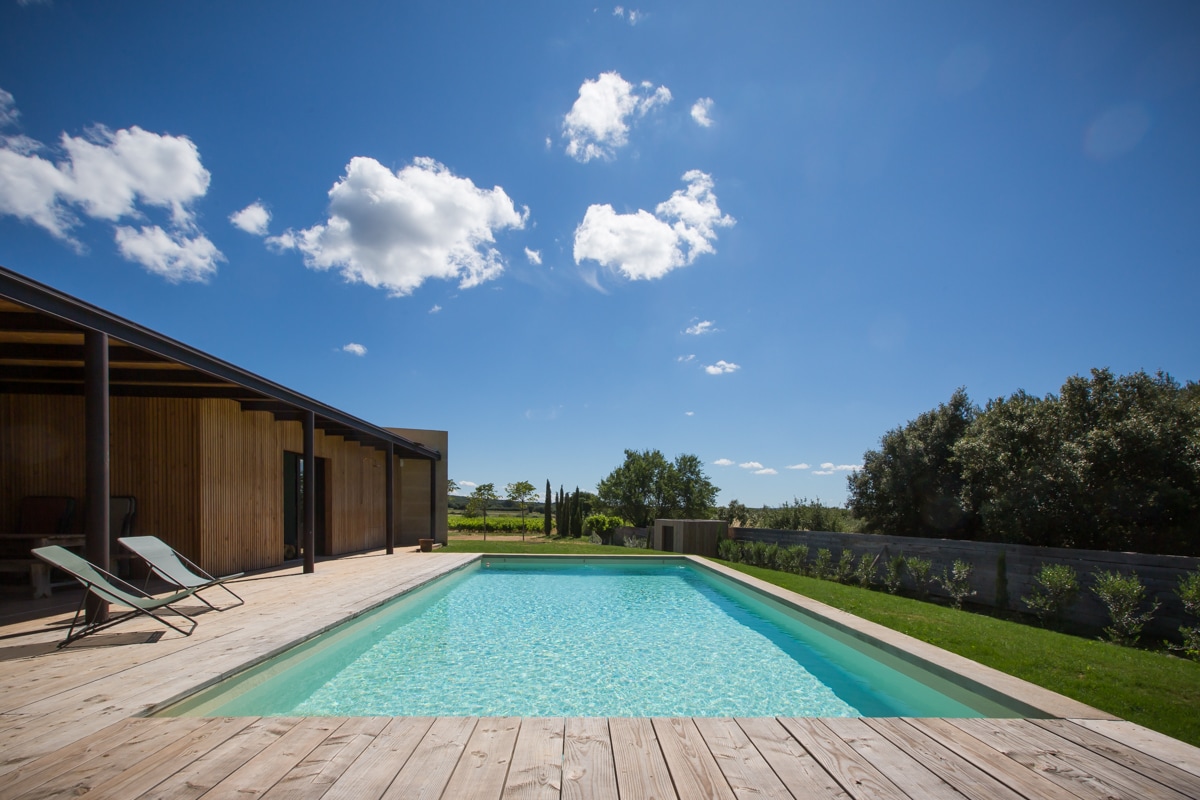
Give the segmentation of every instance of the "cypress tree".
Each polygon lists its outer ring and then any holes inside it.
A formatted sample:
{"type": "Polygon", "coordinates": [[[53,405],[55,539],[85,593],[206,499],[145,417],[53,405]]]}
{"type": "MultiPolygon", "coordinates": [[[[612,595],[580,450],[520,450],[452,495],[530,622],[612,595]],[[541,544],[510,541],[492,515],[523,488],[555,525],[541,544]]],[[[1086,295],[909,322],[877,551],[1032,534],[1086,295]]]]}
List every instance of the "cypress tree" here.
{"type": "Polygon", "coordinates": [[[551,534],[552,527],[551,508],[551,487],[550,482],[547,478],[546,487],[544,509],[544,536],[548,538],[551,534]]]}
{"type": "Polygon", "coordinates": [[[571,530],[572,536],[577,538],[582,536],[582,509],[580,501],[580,492],[577,486],[571,506],[571,530]]]}
{"type": "Polygon", "coordinates": [[[555,517],[557,533],[560,536],[564,535],[566,519],[564,515],[564,495],[562,486],[560,484],[555,511],[555,517]]]}

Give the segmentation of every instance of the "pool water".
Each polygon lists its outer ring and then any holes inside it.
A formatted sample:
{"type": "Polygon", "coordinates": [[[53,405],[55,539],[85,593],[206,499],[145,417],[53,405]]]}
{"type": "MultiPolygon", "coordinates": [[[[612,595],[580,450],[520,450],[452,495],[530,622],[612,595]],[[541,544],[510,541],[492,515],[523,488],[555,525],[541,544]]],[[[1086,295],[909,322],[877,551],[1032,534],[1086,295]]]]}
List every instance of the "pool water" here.
{"type": "Polygon", "coordinates": [[[924,673],[896,657],[783,605],[766,602],[717,574],[667,559],[613,561],[490,557],[430,584],[172,708],[166,713],[211,716],[273,715],[402,716],[934,716],[939,717],[1026,716],[1029,709],[1008,707],[936,675],[924,673]]]}

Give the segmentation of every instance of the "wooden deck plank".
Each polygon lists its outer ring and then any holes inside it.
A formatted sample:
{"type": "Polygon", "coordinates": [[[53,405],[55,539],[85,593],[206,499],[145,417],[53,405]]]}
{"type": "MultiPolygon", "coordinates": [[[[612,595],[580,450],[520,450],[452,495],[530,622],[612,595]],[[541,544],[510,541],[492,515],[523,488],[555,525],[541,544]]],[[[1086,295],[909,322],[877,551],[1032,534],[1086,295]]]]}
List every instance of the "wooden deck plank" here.
{"type": "Polygon", "coordinates": [[[468,740],[465,750],[449,780],[444,793],[447,798],[461,798],[465,800],[495,800],[501,796],[513,757],[513,752],[521,726],[521,720],[517,717],[481,718],[468,740]]]}
{"type": "Polygon", "coordinates": [[[778,720],[771,718],[738,718],[736,721],[793,796],[799,799],[814,797],[844,800],[850,797],[837,782],[783,726],[778,720]]]}
{"type": "Polygon", "coordinates": [[[391,720],[386,717],[347,717],[337,729],[263,795],[263,800],[313,800],[322,797],[358,756],[363,752],[391,720]]]}
{"type": "Polygon", "coordinates": [[[567,718],[565,727],[564,752],[562,771],[562,800],[601,800],[617,797],[617,779],[608,720],[603,718],[567,718]]]}
{"type": "Polygon", "coordinates": [[[1191,745],[1126,720],[1107,720],[1073,719],[1072,722],[1102,735],[1125,746],[1151,755],[1177,768],[1195,775],[1200,775],[1200,749],[1191,745]]]}
{"type": "Polygon", "coordinates": [[[110,756],[114,763],[128,766],[115,774],[93,784],[87,796],[95,798],[133,798],[148,792],[179,771],[182,766],[190,763],[224,743],[254,722],[256,718],[214,718],[184,737],[171,741],[164,737],[162,747],[147,755],[135,751],[131,753],[122,747],[111,751],[110,756]]]}
{"type": "Polygon", "coordinates": [[[1025,766],[1038,771],[1048,779],[1061,785],[1080,797],[1098,800],[1113,800],[1118,797],[1139,800],[1151,796],[1180,800],[1183,796],[1174,792],[1158,794],[1145,792],[1146,784],[1139,788],[1136,782],[1119,773],[1119,766],[1090,755],[1082,748],[1073,747],[1066,740],[1054,736],[1025,720],[979,719],[953,719],[951,724],[983,740],[1025,766]]]}
{"type": "Polygon", "coordinates": [[[37,758],[29,757],[11,758],[10,770],[2,779],[5,791],[17,795],[45,782],[66,769],[75,768],[127,740],[137,736],[139,732],[138,719],[127,719],[110,725],[92,736],[74,742],[67,746],[37,758]]]}
{"type": "Polygon", "coordinates": [[[522,721],[520,731],[502,796],[506,800],[527,800],[549,798],[556,800],[561,796],[564,752],[565,743],[564,736],[566,721],[562,718],[530,718],[522,721]]]}
{"type": "Polygon", "coordinates": [[[621,800],[679,800],[673,787],[669,771],[658,743],[651,720],[646,718],[610,718],[609,725],[618,789],[621,800]]]}
{"type": "Polygon", "coordinates": [[[1053,782],[1036,770],[1009,758],[1006,754],[993,747],[991,743],[974,737],[944,719],[906,719],[905,723],[920,731],[1025,797],[1049,800],[1078,800],[1078,796],[1067,787],[1053,782]]]}
{"type": "Polygon", "coordinates": [[[300,718],[260,718],[209,752],[181,768],[153,789],[139,796],[144,800],[192,800],[201,796],[285,734],[300,722],[300,718]]]}
{"type": "Polygon", "coordinates": [[[840,785],[850,795],[857,800],[910,800],[909,796],[898,787],[848,743],[820,721],[806,718],[782,718],[780,721],[788,731],[821,765],[840,785]]]}
{"type": "Polygon", "coordinates": [[[1191,797],[1200,798],[1200,777],[1142,752],[1125,747],[1105,736],[1066,720],[1033,720],[1034,724],[1060,736],[1096,754],[1101,755],[1165,786],[1191,797]]]}
{"type": "Polygon", "coordinates": [[[455,768],[478,721],[476,717],[438,717],[434,722],[413,753],[383,796],[387,800],[435,800],[441,796],[455,768]]]}
{"type": "Polygon", "coordinates": [[[952,786],[870,726],[862,718],[833,718],[822,722],[910,797],[926,800],[962,800],[962,796],[952,786]]]}
{"type": "Polygon", "coordinates": [[[733,792],[700,734],[694,721],[689,718],[654,718],[653,724],[664,759],[667,764],[677,794],[684,798],[709,798],[713,800],[736,800],[733,792]]]}
{"type": "Polygon", "coordinates": [[[204,794],[211,798],[260,796],[271,788],[335,731],[342,720],[326,717],[305,718],[204,794]]]}
{"type": "Polygon", "coordinates": [[[916,760],[964,796],[989,800],[1021,800],[1021,795],[976,766],[902,720],[891,718],[864,719],[866,724],[887,738],[897,747],[916,760]]]}
{"type": "Polygon", "coordinates": [[[694,723],[720,770],[734,794],[740,800],[760,797],[769,800],[792,800],[792,795],[736,721],[729,718],[695,718],[694,723]]]}
{"type": "Polygon", "coordinates": [[[407,762],[435,720],[429,716],[408,718],[393,718],[386,726],[348,767],[323,796],[323,800],[376,800],[381,797],[407,762]]]}

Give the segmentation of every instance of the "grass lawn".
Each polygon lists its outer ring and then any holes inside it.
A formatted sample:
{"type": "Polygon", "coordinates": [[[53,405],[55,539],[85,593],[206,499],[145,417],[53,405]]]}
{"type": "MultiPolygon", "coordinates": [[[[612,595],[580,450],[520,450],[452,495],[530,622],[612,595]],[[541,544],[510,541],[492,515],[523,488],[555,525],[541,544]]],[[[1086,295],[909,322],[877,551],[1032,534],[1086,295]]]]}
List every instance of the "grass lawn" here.
{"type": "MultiPolygon", "coordinates": [[[[1083,638],[881,592],[728,562],[721,562],[732,568],[909,635],[1189,743],[1200,747],[1200,663],[1157,652],[1121,647],[1093,639],[1083,638]]],[[[522,544],[519,537],[490,537],[488,541],[460,541],[451,536],[448,551],[580,554],[631,554],[653,552],[590,544],[586,540],[560,539],[522,544]]]]}

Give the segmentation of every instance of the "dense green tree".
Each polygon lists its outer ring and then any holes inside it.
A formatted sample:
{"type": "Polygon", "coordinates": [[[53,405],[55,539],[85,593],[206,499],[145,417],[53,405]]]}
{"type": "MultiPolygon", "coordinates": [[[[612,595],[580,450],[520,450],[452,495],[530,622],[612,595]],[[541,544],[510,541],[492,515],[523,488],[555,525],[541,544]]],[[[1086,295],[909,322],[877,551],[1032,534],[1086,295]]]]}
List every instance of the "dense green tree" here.
{"type": "Polygon", "coordinates": [[[849,475],[849,507],[853,514],[863,520],[870,530],[896,535],[959,538],[974,538],[978,525],[977,516],[964,508],[961,500],[963,481],[953,457],[954,447],[978,415],[978,408],[971,403],[964,389],[958,388],[947,403],[884,435],[879,449],[865,453],[863,468],[849,475]]]}
{"type": "Polygon", "coordinates": [[[548,478],[546,482],[545,499],[543,507],[544,518],[543,531],[546,538],[550,537],[553,528],[552,513],[552,492],[550,482],[548,478]]]}
{"type": "Polygon", "coordinates": [[[450,495],[456,494],[460,489],[458,483],[452,478],[447,478],[447,494],[450,495]]]}
{"type": "Polygon", "coordinates": [[[505,489],[505,493],[508,499],[517,505],[521,513],[521,517],[522,541],[525,537],[525,517],[529,507],[529,501],[534,496],[536,489],[532,484],[527,481],[520,481],[508,484],[505,489]]]}
{"type": "Polygon", "coordinates": [[[705,475],[700,460],[694,455],[680,455],[671,463],[657,450],[637,451],[625,449],[625,461],[598,484],[598,500],[636,527],[648,527],[656,518],[709,518],[718,490],[705,475]]]}
{"type": "Polygon", "coordinates": [[[487,526],[487,511],[490,503],[498,499],[493,482],[476,486],[469,498],[468,505],[468,512],[482,514],[483,520],[484,539],[486,540],[487,526]]]}

